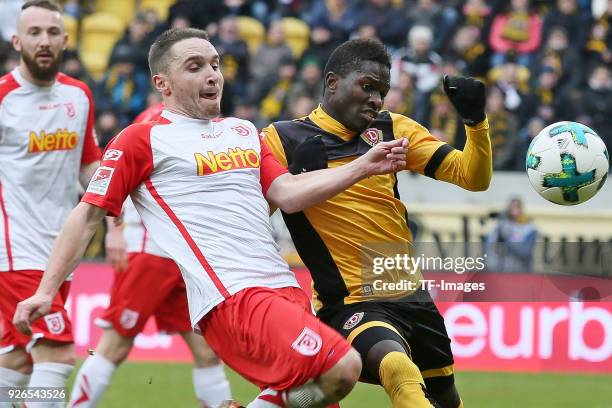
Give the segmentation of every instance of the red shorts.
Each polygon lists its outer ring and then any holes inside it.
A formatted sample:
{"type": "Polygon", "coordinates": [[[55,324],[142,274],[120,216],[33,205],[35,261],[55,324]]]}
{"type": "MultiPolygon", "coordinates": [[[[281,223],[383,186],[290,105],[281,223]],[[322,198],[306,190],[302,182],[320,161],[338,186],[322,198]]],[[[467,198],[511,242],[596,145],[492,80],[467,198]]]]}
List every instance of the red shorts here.
{"type": "Polygon", "coordinates": [[[309,299],[300,288],[290,287],[275,289],[260,287],[243,289],[220,304],[203,318],[199,324],[201,331],[209,345],[221,360],[248,380],[261,388],[271,388],[277,390],[291,389],[319,376],[334,366],[352,348],[341,335],[318,319],[313,315],[309,299]]]}
{"type": "Polygon", "coordinates": [[[115,273],[115,278],[110,295],[110,305],[96,322],[101,327],[113,327],[120,335],[128,337],[134,337],[142,331],[149,317],[154,315],[158,330],[171,333],[192,331],[190,322],[185,284],[178,266],[170,259],[144,253],[130,253],[128,260],[128,266],[126,271],[115,273]]]}
{"type": "Polygon", "coordinates": [[[0,305],[1,323],[0,354],[12,351],[15,347],[24,347],[28,352],[38,339],[43,338],[60,342],[73,343],[72,326],[64,306],[70,287],[70,282],[64,282],[53,300],[50,313],[32,323],[33,336],[27,336],[16,330],[12,323],[15,310],[18,303],[34,294],[42,278],[43,271],[37,270],[19,270],[21,271],[0,272],[0,305]]]}

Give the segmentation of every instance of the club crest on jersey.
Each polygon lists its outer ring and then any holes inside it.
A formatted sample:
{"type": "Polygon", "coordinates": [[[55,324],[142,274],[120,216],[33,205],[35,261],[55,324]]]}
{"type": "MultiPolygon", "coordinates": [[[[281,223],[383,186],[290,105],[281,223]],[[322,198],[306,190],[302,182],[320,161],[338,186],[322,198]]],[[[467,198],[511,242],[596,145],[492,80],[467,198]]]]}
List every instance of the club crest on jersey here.
{"type": "Polygon", "coordinates": [[[119,322],[122,327],[126,329],[131,329],[135,327],[138,320],[139,314],[139,313],[130,309],[124,309],[120,317],[120,321],[119,322]]]}
{"type": "Polygon", "coordinates": [[[383,140],[383,136],[382,131],[376,128],[369,128],[364,131],[361,135],[362,139],[367,143],[372,146],[374,146],[381,142],[383,140]]]}
{"type": "Polygon", "coordinates": [[[248,136],[251,134],[251,130],[245,125],[244,124],[240,124],[230,128],[233,130],[239,135],[242,136],[248,136]]]}
{"type": "Polygon", "coordinates": [[[65,327],[65,323],[61,312],[56,312],[43,316],[48,329],[51,334],[60,334],[64,331],[65,327]]]}
{"type": "Polygon", "coordinates": [[[76,113],[76,111],[72,102],[69,102],[64,104],[64,107],[65,105],[67,111],[67,115],[72,118],[75,117],[76,113]]]}
{"type": "Polygon", "coordinates": [[[118,161],[120,157],[121,157],[123,153],[121,150],[113,149],[107,149],[105,153],[103,159],[103,160],[118,161]]]}
{"type": "Polygon", "coordinates": [[[110,167],[100,166],[96,171],[91,180],[89,184],[86,192],[101,195],[105,195],[108,189],[114,170],[114,169],[110,167]]]}
{"type": "Polygon", "coordinates": [[[365,313],[363,312],[353,314],[344,324],[343,327],[344,330],[349,330],[355,327],[363,318],[365,313]]]}
{"type": "Polygon", "coordinates": [[[296,340],[293,343],[291,347],[299,353],[305,356],[313,356],[317,354],[320,350],[322,346],[322,340],[319,334],[307,327],[305,327],[296,340]]]}

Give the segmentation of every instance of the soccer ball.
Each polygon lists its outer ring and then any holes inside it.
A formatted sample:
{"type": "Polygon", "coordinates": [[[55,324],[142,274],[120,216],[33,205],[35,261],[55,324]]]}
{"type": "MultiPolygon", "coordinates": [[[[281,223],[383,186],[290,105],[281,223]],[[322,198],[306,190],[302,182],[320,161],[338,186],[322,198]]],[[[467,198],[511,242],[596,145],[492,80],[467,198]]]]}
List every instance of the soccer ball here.
{"type": "Polygon", "coordinates": [[[605,183],[609,167],[609,157],[605,144],[595,131],[580,123],[564,121],[551,124],[541,131],[532,141],[528,149],[526,159],[526,168],[529,180],[534,189],[544,198],[554,203],[562,205],[575,205],[585,202],[595,195],[605,183]]]}

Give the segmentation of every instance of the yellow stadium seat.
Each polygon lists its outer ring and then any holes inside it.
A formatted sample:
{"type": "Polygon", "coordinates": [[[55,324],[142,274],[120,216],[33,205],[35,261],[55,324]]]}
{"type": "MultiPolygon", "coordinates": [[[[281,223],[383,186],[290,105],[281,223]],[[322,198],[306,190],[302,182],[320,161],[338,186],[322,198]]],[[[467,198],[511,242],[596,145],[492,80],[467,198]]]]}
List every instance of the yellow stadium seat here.
{"type": "Polygon", "coordinates": [[[119,17],[123,20],[125,24],[129,23],[135,15],[136,7],[136,0],[96,0],[95,5],[95,13],[104,12],[113,14],[119,17]]]}
{"type": "Polygon", "coordinates": [[[87,69],[93,74],[102,65],[104,70],[114,44],[118,41],[124,32],[125,24],[122,19],[115,15],[101,12],[92,14],[83,18],[81,26],[80,47],[80,54],[87,69]]]}
{"type": "Polygon", "coordinates": [[[299,59],[306,48],[308,47],[309,43],[310,28],[306,23],[296,18],[290,17],[281,18],[281,25],[283,29],[286,44],[290,47],[293,52],[295,58],[299,59]]]}
{"type": "Polygon", "coordinates": [[[144,11],[148,9],[152,9],[156,12],[158,17],[161,21],[165,21],[168,17],[169,9],[177,0],[141,0],[139,7],[140,10],[144,11]]]}
{"type": "Polygon", "coordinates": [[[68,35],[68,43],[67,47],[69,50],[73,50],[77,48],[78,40],[78,23],[76,19],[68,14],[64,14],[63,17],[64,22],[65,30],[68,35]]]}
{"type": "Polygon", "coordinates": [[[246,42],[250,53],[252,56],[254,54],[265,39],[265,29],[261,22],[253,18],[246,16],[239,16],[236,18],[239,37],[246,42]]]}
{"type": "Polygon", "coordinates": [[[98,52],[92,51],[80,51],[80,59],[83,64],[93,79],[97,81],[101,80],[105,72],[107,65],[108,60],[108,56],[98,52]]]}

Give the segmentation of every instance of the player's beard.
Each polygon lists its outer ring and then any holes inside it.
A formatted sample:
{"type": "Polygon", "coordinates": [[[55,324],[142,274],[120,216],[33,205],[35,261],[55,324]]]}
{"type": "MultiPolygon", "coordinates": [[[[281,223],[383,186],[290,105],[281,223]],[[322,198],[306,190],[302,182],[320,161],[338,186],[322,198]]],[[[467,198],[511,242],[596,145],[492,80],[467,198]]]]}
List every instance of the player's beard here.
{"type": "Polygon", "coordinates": [[[52,57],[51,63],[46,66],[40,66],[36,61],[35,57],[34,57],[23,50],[21,56],[28,70],[34,79],[41,81],[49,81],[53,80],[59,71],[59,69],[62,59],[63,55],[63,51],[60,51],[56,56],[52,57]]]}

